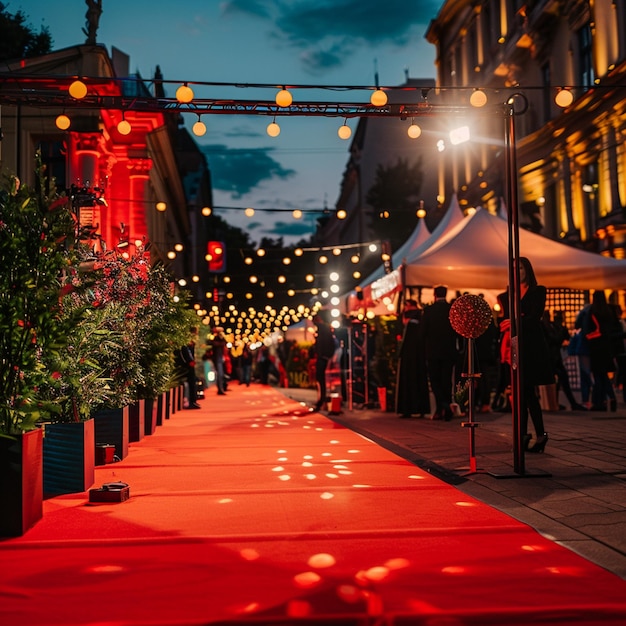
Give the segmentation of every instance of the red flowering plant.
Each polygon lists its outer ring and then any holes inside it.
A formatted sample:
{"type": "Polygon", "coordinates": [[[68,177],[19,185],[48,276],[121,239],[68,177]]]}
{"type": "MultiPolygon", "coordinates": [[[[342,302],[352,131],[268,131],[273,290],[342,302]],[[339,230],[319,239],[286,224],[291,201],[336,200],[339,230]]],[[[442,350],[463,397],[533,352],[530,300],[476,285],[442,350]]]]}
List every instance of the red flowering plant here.
{"type": "Polygon", "coordinates": [[[120,408],[133,402],[137,396],[137,390],[143,383],[143,371],[140,364],[145,322],[140,313],[150,300],[150,292],[148,288],[149,264],[142,254],[127,257],[115,250],[95,254],[83,246],[78,251],[80,263],[67,269],[61,307],[66,320],[78,315],[79,321],[69,334],[67,355],[71,355],[73,375],[86,382],[90,382],[90,392],[82,396],[79,412],[84,417],[101,408],[120,408]]]}
{"type": "MultiPolygon", "coordinates": [[[[148,253],[140,247],[133,255],[122,254],[115,249],[95,254],[90,249],[80,248],[80,263],[67,270],[62,303],[64,319],[69,320],[78,315],[79,321],[68,333],[68,347],[64,364],[68,366],[57,386],[57,393],[65,384],[76,389],[79,382],[82,390],[72,398],[71,412],[65,411],[65,419],[84,418],[101,408],[120,408],[142,398],[155,398],[169,387],[173,377],[175,348],[186,340],[188,325],[188,309],[185,299],[175,300],[171,288],[171,278],[161,264],[151,265],[148,253]]],[[[63,373],[63,363],[55,367],[63,373]]]]}
{"type": "MultiPolygon", "coordinates": [[[[57,196],[54,186],[45,180],[43,167],[38,163],[35,188],[20,185],[20,181],[15,176],[6,176],[0,188],[0,435],[12,436],[35,428],[44,408],[39,401],[38,392],[42,386],[54,381],[58,374],[45,366],[42,356],[61,353],[64,345],[64,328],[59,324],[60,312],[59,301],[60,277],[70,261],[75,227],[73,217],[67,205],[67,198],[57,196]]],[[[58,407],[46,407],[52,411],[58,407]]]]}

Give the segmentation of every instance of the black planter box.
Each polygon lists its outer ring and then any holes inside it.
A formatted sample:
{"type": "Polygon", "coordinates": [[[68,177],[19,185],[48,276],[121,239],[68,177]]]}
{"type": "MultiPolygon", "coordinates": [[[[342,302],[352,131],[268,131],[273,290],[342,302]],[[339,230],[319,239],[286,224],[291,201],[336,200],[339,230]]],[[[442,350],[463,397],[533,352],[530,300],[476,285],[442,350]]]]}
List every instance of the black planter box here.
{"type": "Polygon", "coordinates": [[[98,411],[94,414],[95,430],[95,440],[97,444],[109,444],[115,446],[115,454],[120,460],[125,458],[128,454],[129,440],[129,413],[128,406],[120,409],[103,409],[98,411]]]}
{"type": "Polygon", "coordinates": [[[0,437],[0,537],[12,537],[22,535],[43,517],[43,460],[42,429],[36,429],[11,438],[0,437]]]}
{"type": "Polygon", "coordinates": [[[83,492],[93,485],[94,479],[95,451],[95,421],[91,419],[84,422],[52,424],[46,424],[44,428],[43,451],[43,490],[46,495],[54,495],[83,492]]]}

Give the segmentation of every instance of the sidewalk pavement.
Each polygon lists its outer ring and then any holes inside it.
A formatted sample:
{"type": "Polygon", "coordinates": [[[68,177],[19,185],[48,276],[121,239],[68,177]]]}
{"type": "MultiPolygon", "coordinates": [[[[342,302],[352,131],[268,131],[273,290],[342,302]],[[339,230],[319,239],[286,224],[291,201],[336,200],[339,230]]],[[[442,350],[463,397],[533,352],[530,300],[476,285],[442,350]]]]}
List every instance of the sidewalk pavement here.
{"type": "MultiPolygon", "coordinates": [[[[567,547],[590,561],[626,579],[626,406],[621,397],[616,412],[569,411],[543,412],[549,439],[544,454],[525,454],[523,474],[514,472],[512,415],[508,413],[495,412],[475,414],[474,419],[480,426],[465,428],[460,425],[467,418],[456,418],[448,422],[414,418],[402,419],[397,414],[374,408],[349,407],[345,401],[339,414],[327,414],[334,422],[349,428],[429,472],[463,492],[527,524],[549,539],[567,547]],[[474,464],[470,460],[470,430],[474,430],[474,464]]],[[[311,406],[315,403],[316,393],[313,389],[280,389],[286,396],[311,406]]]]}

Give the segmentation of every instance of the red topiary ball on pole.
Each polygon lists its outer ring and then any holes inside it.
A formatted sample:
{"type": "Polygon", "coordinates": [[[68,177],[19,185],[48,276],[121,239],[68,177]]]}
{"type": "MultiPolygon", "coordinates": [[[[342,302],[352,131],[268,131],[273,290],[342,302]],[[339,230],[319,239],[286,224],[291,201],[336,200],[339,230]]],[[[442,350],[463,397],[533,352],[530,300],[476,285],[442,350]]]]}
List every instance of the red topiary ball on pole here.
{"type": "Polygon", "coordinates": [[[492,314],[490,306],[481,296],[470,294],[465,294],[454,301],[450,309],[449,318],[453,329],[460,335],[465,338],[471,339],[476,338],[483,334],[487,329],[492,320],[492,314]]]}

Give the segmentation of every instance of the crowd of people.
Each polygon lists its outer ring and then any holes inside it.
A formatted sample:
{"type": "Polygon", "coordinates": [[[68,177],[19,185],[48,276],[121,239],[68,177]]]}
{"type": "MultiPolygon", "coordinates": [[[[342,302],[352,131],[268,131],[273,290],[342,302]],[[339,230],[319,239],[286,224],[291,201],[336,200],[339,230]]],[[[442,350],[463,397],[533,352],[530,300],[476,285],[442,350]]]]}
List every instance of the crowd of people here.
{"type": "MultiPolygon", "coordinates": [[[[522,256],[518,264],[520,287],[519,352],[520,380],[520,417],[525,449],[531,452],[543,452],[548,441],[540,395],[540,389],[553,389],[559,411],[567,408],[557,402],[562,390],[571,410],[616,411],[617,393],[621,387],[626,402],[626,359],[624,340],[626,327],[619,304],[608,304],[604,290],[594,290],[591,302],[578,313],[573,335],[566,327],[562,310],[551,312],[546,309],[546,288],[539,284],[530,261],[522,256]],[[563,354],[575,357],[580,375],[580,399],[576,398],[563,354]],[[529,432],[528,419],[533,424],[534,436],[529,432]]],[[[447,287],[438,285],[434,290],[434,301],[422,307],[412,298],[404,301],[403,330],[398,359],[395,410],[400,418],[427,417],[437,420],[451,420],[459,403],[467,400],[467,394],[460,393],[468,386],[467,341],[453,330],[449,317],[452,303],[447,301],[447,287]]],[[[474,385],[474,411],[511,411],[511,354],[509,297],[508,290],[498,296],[499,310],[483,334],[474,339],[472,373],[477,373],[470,383],[474,385]]]]}
{"type": "MultiPolygon", "coordinates": [[[[626,401],[626,356],[624,342],[626,327],[619,304],[607,301],[604,290],[594,290],[591,302],[582,308],[576,317],[574,333],[567,329],[562,311],[546,309],[547,289],[539,284],[530,261],[522,256],[518,264],[520,291],[518,330],[520,378],[520,417],[525,449],[531,452],[543,452],[548,441],[539,390],[551,389],[559,411],[567,408],[557,403],[561,390],[571,410],[617,411],[617,394],[620,388],[626,401]],[[578,385],[574,390],[564,356],[575,359],[578,385]],[[534,437],[528,430],[528,421],[533,425],[534,437]]],[[[512,356],[508,290],[498,295],[498,310],[480,336],[472,338],[472,364],[468,363],[468,340],[455,332],[450,321],[451,302],[447,298],[447,286],[435,286],[433,301],[425,306],[410,298],[405,300],[401,319],[402,329],[398,344],[394,411],[403,419],[415,416],[448,421],[468,408],[468,385],[472,384],[473,411],[511,411],[511,368],[512,356]]],[[[191,341],[176,352],[182,379],[187,383],[187,408],[198,408],[198,389],[216,387],[217,396],[226,394],[230,380],[248,386],[256,379],[263,385],[275,380],[278,385],[288,386],[286,367],[291,342],[285,342],[272,352],[266,345],[253,351],[248,344],[234,354],[228,346],[222,327],[214,327],[202,357],[204,374],[198,383],[195,355],[198,328],[191,329],[191,341]]],[[[313,318],[317,333],[309,354],[309,377],[317,391],[317,400],[313,408],[320,411],[328,401],[327,368],[344,344],[320,311],[313,318]]]]}
{"type": "Polygon", "coordinates": [[[216,395],[226,395],[229,386],[234,380],[239,385],[249,386],[255,380],[262,384],[268,384],[273,381],[282,386],[287,386],[286,380],[287,376],[284,364],[287,360],[287,352],[290,348],[290,342],[286,342],[273,352],[266,345],[253,349],[248,343],[236,351],[230,346],[225,335],[224,328],[216,326],[212,328],[204,343],[198,348],[198,331],[196,327],[190,329],[190,342],[174,352],[178,377],[185,387],[185,408],[192,409],[201,408],[198,400],[207,391],[215,389],[216,395]],[[197,350],[204,351],[201,356],[202,368],[196,361],[197,350]]]}

